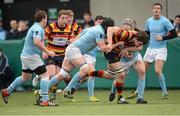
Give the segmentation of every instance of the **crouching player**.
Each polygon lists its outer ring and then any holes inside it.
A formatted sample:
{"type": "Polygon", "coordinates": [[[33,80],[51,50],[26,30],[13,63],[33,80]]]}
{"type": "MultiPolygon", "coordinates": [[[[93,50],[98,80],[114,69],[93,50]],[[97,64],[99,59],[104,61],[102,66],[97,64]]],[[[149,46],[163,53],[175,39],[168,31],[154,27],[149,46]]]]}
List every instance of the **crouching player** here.
{"type": "Polygon", "coordinates": [[[130,49],[126,47],[130,47],[135,46],[140,46],[147,43],[147,37],[145,36],[146,34],[145,32],[141,31],[130,30],[124,29],[121,27],[109,27],[108,30],[107,34],[108,40],[108,46],[113,49],[109,52],[104,53],[104,55],[108,62],[108,70],[106,71],[102,70],[91,72],[90,71],[89,76],[94,76],[98,77],[111,78],[115,77],[116,78],[114,82],[117,91],[118,97],[118,103],[122,104],[126,104],[129,103],[129,102],[125,100],[125,99],[122,95],[123,83],[124,85],[125,72],[121,65],[120,60],[120,58],[124,55],[128,57],[129,57],[128,51],[132,51],[134,49],[130,48],[130,49]],[[124,52],[121,55],[120,53],[124,52]],[[116,48],[113,48],[114,47],[116,48]]]}
{"type": "MultiPolygon", "coordinates": [[[[128,57],[122,57],[120,60],[121,67],[123,68],[125,72],[125,77],[128,73],[128,71],[131,66],[137,73],[138,75],[138,81],[137,90],[136,94],[132,94],[134,95],[129,97],[126,99],[138,96],[137,101],[136,103],[140,104],[144,104],[148,102],[143,99],[143,98],[145,86],[145,69],[144,62],[143,62],[141,54],[137,51],[140,51],[141,50],[143,46],[141,45],[142,46],[135,47],[131,47],[131,51],[135,51],[131,53],[132,58],[128,57]]],[[[128,18],[127,18],[123,21],[122,28],[129,30],[135,29],[136,28],[136,24],[135,20],[128,18]]],[[[109,96],[109,101],[112,102],[114,100],[116,91],[114,83],[112,85],[111,92],[109,96]]]]}

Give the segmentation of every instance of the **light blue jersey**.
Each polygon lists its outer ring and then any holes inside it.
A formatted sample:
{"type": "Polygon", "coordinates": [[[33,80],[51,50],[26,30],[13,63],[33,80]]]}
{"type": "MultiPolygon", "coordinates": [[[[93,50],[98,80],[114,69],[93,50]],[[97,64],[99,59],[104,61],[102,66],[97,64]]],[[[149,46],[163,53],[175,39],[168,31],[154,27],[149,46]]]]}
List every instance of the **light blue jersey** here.
{"type": "Polygon", "coordinates": [[[97,46],[97,44],[96,43],[101,40],[105,38],[105,34],[104,29],[100,26],[102,25],[96,25],[98,26],[91,27],[87,29],[86,29],[80,34],[80,38],[73,43],[72,44],[80,49],[82,54],[84,54],[88,52],[97,46]]]}
{"type": "Polygon", "coordinates": [[[87,53],[85,54],[87,54],[95,58],[96,58],[96,55],[98,51],[98,47],[93,48],[91,51],[90,51],[87,53]]]}
{"type": "Polygon", "coordinates": [[[44,31],[44,30],[40,25],[39,23],[34,23],[28,31],[25,39],[24,46],[22,51],[21,56],[28,56],[38,54],[40,55],[41,54],[41,50],[35,45],[34,44],[34,38],[37,38],[41,40],[42,41],[43,41],[44,31]]]}
{"type": "Polygon", "coordinates": [[[160,35],[163,36],[167,34],[167,32],[168,32],[173,29],[174,29],[174,27],[169,20],[170,19],[165,18],[167,17],[162,16],[161,15],[159,19],[155,19],[152,17],[149,18],[146,23],[145,27],[145,31],[149,31],[150,33],[150,40],[149,47],[152,48],[161,48],[166,47],[166,41],[157,41],[155,38],[156,35],[160,35]]]}

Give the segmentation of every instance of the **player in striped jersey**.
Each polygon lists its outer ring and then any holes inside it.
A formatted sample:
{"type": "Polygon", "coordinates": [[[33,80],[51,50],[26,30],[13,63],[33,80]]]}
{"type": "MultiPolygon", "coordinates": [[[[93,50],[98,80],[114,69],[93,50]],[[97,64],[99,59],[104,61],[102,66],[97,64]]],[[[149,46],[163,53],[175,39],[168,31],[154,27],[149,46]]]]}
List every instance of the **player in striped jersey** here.
{"type": "MultiPolygon", "coordinates": [[[[74,20],[74,12],[72,10],[68,9],[67,11],[66,9],[67,15],[68,13],[67,23],[72,26],[72,35],[74,39],[78,34],[81,34],[79,33],[83,31],[82,30],[81,26],[77,24],[74,20]]],[[[72,43],[71,41],[70,43],[72,43]]]]}
{"type": "MultiPolygon", "coordinates": [[[[137,87],[136,94],[132,94],[135,95],[127,98],[136,97],[137,97],[137,103],[140,104],[144,104],[148,102],[143,99],[143,98],[145,86],[145,66],[141,55],[138,51],[142,50],[143,46],[138,46],[140,47],[133,47],[134,51],[133,53],[132,51],[132,58],[122,57],[120,61],[121,65],[121,66],[125,71],[126,76],[128,73],[129,68],[131,68],[131,67],[137,72],[138,76],[138,83],[137,87]]],[[[128,18],[127,18],[123,21],[122,26],[123,28],[128,30],[130,29],[134,29],[136,28],[136,24],[135,20],[128,18]]],[[[113,101],[115,97],[116,91],[114,83],[113,84],[111,90],[111,92],[109,96],[109,101],[113,101]]],[[[125,77],[122,77],[123,78],[125,79],[125,77]]]]}
{"type": "MultiPolygon", "coordinates": [[[[56,55],[53,58],[48,56],[46,53],[43,53],[43,57],[45,60],[46,68],[50,77],[51,77],[58,73],[60,70],[64,57],[65,50],[68,45],[69,45],[69,41],[74,37],[72,34],[72,26],[68,24],[67,23],[68,14],[66,10],[63,9],[59,11],[58,16],[58,21],[55,21],[49,24],[45,29],[45,38],[47,41],[47,46],[46,46],[48,50],[55,52],[56,55]]],[[[55,100],[56,98],[56,94],[57,86],[53,86],[51,90],[52,92],[51,96],[51,100],[55,100]]],[[[64,80],[67,84],[68,84],[71,78],[70,79],[70,76],[64,80]]],[[[33,79],[33,82],[37,83],[38,77],[33,79]]],[[[34,93],[38,95],[38,91],[34,93]]],[[[38,96],[37,98],[37,105],[38,103],[38,96]]]]}
{"type": "Polygon", "coordinates": [[[129,103],[122,97],[123,78],[121,78],[125,76],[125,74],[124,70],[121,66],[120,62],[119,62],[121,57],[124,56],[128,57],[132,57],[130,53],[127,51],[131,51],[135,50],[130,47],[135,46],[140,46],[143,44],[147,43],[147,38],[143,38],[141,37],[145,35],[145,32],[141,31],[129,30],[124,29],[120,27],[109,27],[108,30],[107,34],[108,40],[108,44],[111,49],[112,46],[116,47],[110,51],[112,52],[104,53],[104,55],[108,62],[108,71],[101,70],[88,73],[91,76],[103,77],[111,79],[115,77],[116,75],[115,85],[117,90],[118,96],[118,103],[125,104],[129,103]]]}

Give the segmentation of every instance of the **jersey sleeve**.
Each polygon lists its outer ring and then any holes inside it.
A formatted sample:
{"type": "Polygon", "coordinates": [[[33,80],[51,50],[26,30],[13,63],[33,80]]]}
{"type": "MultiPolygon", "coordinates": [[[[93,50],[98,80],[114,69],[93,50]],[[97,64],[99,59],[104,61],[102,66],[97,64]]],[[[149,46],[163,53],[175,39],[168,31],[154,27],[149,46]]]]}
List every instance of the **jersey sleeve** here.
{"type": "Polygon", "coordinates": [[[148,21],[146,21],[145,26],[145,31],[149,31],[147,32],[151,31],[149,30],[148,21]]]}
{"type": "Polygon", "coordinates": [[[32,32],[33,39],[34,38],[39,38],[37,39],[42,40],[43,38],[42,39],[43,35],[43,34],[42,30],[38,29],[34,29],[32,32]]]}
{"type": "Polygon", "coordinates": [[[174,27],[171,22],[167,19],[165,22],[165,26],[168,32],[169,31],[170,31],[174,29],[174,27]]]}
{"type": "Polygon", "coordinates": [[[103,40],[105,38],[103,33],[98,32],[95,34],[95,38],[96,42],[103,40]]]}

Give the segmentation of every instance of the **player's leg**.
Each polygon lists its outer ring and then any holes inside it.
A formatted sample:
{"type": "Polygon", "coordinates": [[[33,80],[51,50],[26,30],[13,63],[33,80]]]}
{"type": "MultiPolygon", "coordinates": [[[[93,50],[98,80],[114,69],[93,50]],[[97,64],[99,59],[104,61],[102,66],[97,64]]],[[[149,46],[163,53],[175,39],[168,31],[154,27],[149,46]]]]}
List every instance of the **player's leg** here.
{"type": "Polygon", "coordinates": [[[7,104],[8,102],[8,98],[17,87],[18,87],[28,80],[30,80],[32,77],[32,72],[30,73],[26,72],[22,72],[22,76],[17,77],[10,85],[7,89],[2,89],[1,91],[2,97],[5,103],[7,104]]]}
{"type": "Polygon", "coordinates": [[[167,58],[167,48],[159,48],[161,49],[156,49],[155,53],[156,51],[155,60],[155,71],[157,76],[159,80],[160,85],[162,90],[162,97],[163,99],[167,99],[168,98],[168,94],[166,86],[166,83],[164,74],[162,72],[164,64],[167,58]]]}
{"type": "Polygon", "coordinates": [[[140,60],[136,62],[133,66],[138,75],[138,79],[137,90],[138,97],[137,95],[137,103],[142,104],[146,103],[148,102],[143,99],[145,87],[145,77],[146,75],[145,70],[145,66],[143,61],[141,60],[140,60]]]}
{"type": "Polygon", "coordinates": [[[40,57],[37,57],[37,60],[34,60],[34,58],[27,58],[21,57],[22,67],[22,76],[17,77],[10,85],[7,89],[2,90],[2,96],[5,102],[6,103],[7,103],[7,99],[9,95],[13,92],[14,89],[21,85],[26,81],[32,78],[32,76],[33,70],[32,70],[35,66],[36,68],[38,63],[39,64],[41,64],[41,62],[39,63],[39,59],[38,58],[40,57]]]}
{"type": "MultiPolygon", "coordinates": [[[[94,82],[95,84],[94,80],[95,82],[95,77],[93,76],[89,76],[87,83],[88,89],[89,101],[93,102],[97,102],[100,100],[96,98],[94,94],[94,82]]],[[[89,62],[88,64],[90,68],[91,71],[94,71],[95,69],[94,64],[95,66],[95,62],[93,63],[94,62],[91,63],[89,62]]]]}
{"type": "Polygon", "coordinates": [[[115,81],[113,81],[110,94],[109,95],[109,101],[112,102],[115,98],[116,92],[115,81]]]}
{"type": "Polygon", "coordinates": [[[110,69],[111,69],[115,70],[116,74],[115,85],[117,91],[118,99],[118,104],[126,104],[130,102],[126,101],[122,94],[123,90],[123,86],[125,77],[125,73],[124,69],[121,68],[120,62],[114,62],[116,63],[112,63],[108,65],[110,69]]]}
{"type": "Polygon", "coordinates": [[[162,90],[162,97],[163,99],[167,99],[168,97],[168,95],[166,85],[165,77],[163,73],[162,72],[163,67],[164,63],[165,62],[161,60],[157,60],[155,63],[155,71],[157,76],[159,80],[160,85],[162,90]]]}
{"type": "Polygon", "coordinates": [[[86,65],[84,58],[82,57],[78,57],[80,58],[76,59],[73,59],[72,63],[73,61],[73,64],[76,64],[76,66],[80,65],[79,68],[80,66],[80,71],[74,75],[74,76],[71,80],[67,87],[65,88],[63,94],[64,92],[64,97],[66,97],[72,99],[73,99],[73,96],[69,93],[71,93],[71,90],[74,84],[78,83],[79,81],[85,77],[86,77],[87,73],[88,75],[89,67],[87,63],[86,65]],[[82,60],[79,60],[78,59],[81,59],[82,60]],[[77,62],[76,60],[77,60],[78,60],[77,62]]]}

